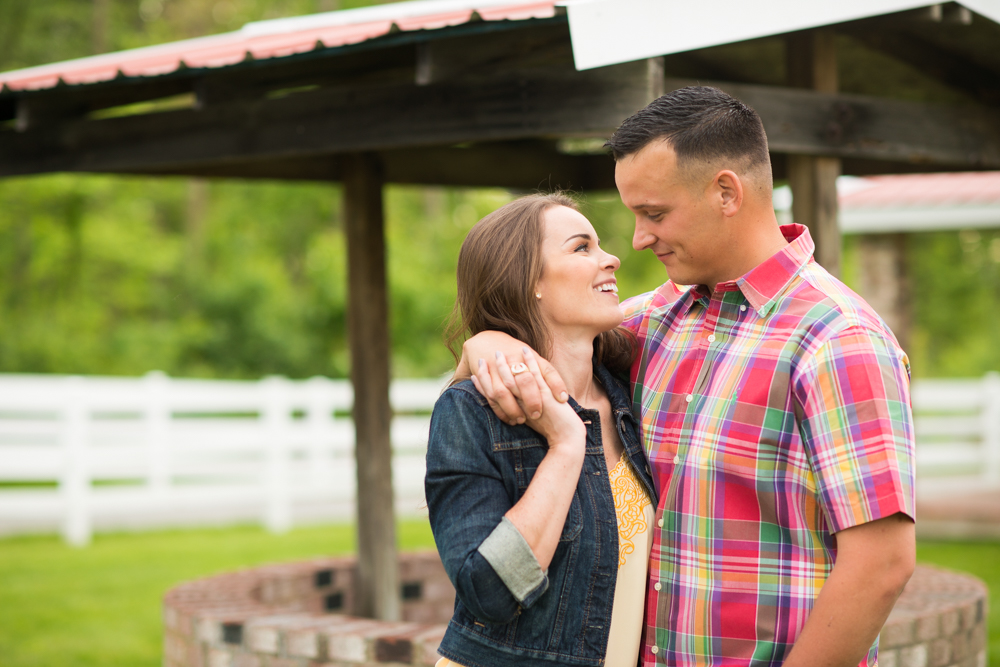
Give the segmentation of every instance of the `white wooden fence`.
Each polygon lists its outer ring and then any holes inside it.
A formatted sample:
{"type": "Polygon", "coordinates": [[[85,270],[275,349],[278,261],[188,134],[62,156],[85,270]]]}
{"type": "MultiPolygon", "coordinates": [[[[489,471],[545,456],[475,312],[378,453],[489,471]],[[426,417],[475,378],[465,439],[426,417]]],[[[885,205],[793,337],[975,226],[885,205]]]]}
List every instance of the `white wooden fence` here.
{"type": "Polygon", "coordinates": [[[917,444],[917,466],[918,492],[924,497],[957,493],[971,493],[990,490],[1000,490],[1000,374],[989,373],[981,379],[927,379],[914,382],[912,392],[917,444]]]}
{"type": "MultiPolygon", "coordinates": [[[[353,393],[349,382],[318,378],[297,382],[274,376],[257,382],[174,379],[152,372],[141,379],[12,375],[0,376],[0,533],[61,530],[68,543],[87,544],[93,530],[261,521],[272,531],[286,531],[294,521],[352,519],[355,501],[354,428],[349,414],[353,393]]],[[[430,411],[446,380],[429,380],[396,380],[391,387],[394,484],[397,513],[410,516],[422,512],[424,464],[430,411]]]]}
{"type": "MultiPolygon", "coordinates": [[[[0,534],[60,530],[70,544],[86,545],[93,530],[258,521],[277,533],[288,529],[294,522],[353,518],[355,501],[354,432],[349,413],[353,395],[349,382],[316,378],[299,382],[275,377],[256,382],[174,379],[152,372],[141,379],[12,375],[0,376],[0,534]]],[[[1000,488],[1000,376],[991,374],[980,380],[923,380],[914,383],[913,396],[918,444],[918,489],[923,495],[1000,488]]],[[[394,485],[397,512],[403,516],[423,513],[423,476],[429,413],[445,380],[396,380],[391,387],[394,485]]]]}

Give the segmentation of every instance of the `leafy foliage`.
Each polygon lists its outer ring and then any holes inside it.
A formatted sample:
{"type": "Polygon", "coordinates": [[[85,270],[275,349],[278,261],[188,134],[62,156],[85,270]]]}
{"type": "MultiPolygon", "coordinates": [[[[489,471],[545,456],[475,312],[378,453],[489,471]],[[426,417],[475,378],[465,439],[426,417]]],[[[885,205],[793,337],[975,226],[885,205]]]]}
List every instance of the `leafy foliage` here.
{"type": "MultiPolygon", "coordinates": [[[[348,369],[346,333],[346,262],[337,185],[57,175],[0,180],[0,372],[139,374],[156,368],[177,376],[258,377],[265,374],[346,376],[348,369]]],[[[0,0],[0,71],[234,29],[249,21],[375,4],[369,0],[0,0]]],[[[503,191],[389,187],[386,192],[387,229],[394,375],[434,375],[450,369],[451,358],[441,341],[442,327],[454,301],[454,271],[459,245],[473,222],[514,195],[503,191]]],[[[915,376],[977,375],[1000,366],[1000,349],[993,344],[1000,294],[1000,240],[995,233],[916,234],[909,243],[916,305],[911,357],[915,376]]],[[[582,203],[607,248],[624,261],[618,280],[624,296],[652,289],[666,278],[654,255],[631,250],[632,219],[613,192],[589,193],[582,203]]],[[[849,270],[854,240],[845,240],[849,270]]]]}

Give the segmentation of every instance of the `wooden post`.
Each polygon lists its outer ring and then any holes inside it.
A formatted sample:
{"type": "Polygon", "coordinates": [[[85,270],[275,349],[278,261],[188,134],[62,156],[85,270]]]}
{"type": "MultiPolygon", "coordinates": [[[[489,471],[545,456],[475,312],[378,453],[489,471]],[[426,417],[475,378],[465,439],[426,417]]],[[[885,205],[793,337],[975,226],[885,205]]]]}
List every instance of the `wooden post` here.
{"type": "MultiPolygon", "coordinates": [[[[793,195],[792,213],[794,221],[808,227],[816,245],[815,259],[833,275],[840,275],[841,238],[837,222],[838,207],[836,181],[841,172],[840,158],[790,154],[788,158],[788,176],[793,195]]],[[[811,88],[819,92],[836,93],[838,89],[838,78],[836,54],[836,36],[832,29],[825,28],[795,33],[788,37],[786,47],[788,84],[793,87],[811,88]]]]}
{"type": "Polygon", "coordinates": [[[906,251],[906,233],[862,235],[859,239],[859,293],[886,322],[905,351],[909,348],[912,319],[912,303],[906,251]]]}
{"type": "Polygon", "coordinates": [[[388,304],[385,265],[384,219],[382,197],[382,170],[377,156],[369,153],[346,155],[343,163],[344,214],[348,251],[348,329],[351,351],[351,376],[354,389],[353,417],[356,429],[358,568],[354,614],[385,620],[398,620],[400,615],[397,551],[395,537],[390,433],[388,304]]]}

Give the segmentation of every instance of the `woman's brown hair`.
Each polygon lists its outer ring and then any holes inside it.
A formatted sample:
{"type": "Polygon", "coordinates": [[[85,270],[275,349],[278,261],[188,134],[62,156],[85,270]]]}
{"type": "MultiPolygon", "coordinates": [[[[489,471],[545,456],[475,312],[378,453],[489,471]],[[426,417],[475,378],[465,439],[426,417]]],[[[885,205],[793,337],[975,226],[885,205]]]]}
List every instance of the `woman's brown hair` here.
{"type": "MultiPolygon", "coordinates": [[[[577,204],[565,194],[556,192],[522,197],[494,211],[476,223],[463,242],[458,259],[457,277],[458,293],[446,340],[457,362],[456,344],[480,332],[488,330],[501,331],[525,343],[544,357],[551,355],[550,340],[534,292],[543,271],[541,247],[544,233],[543,214],[549,208],[562,206],[579,211],[577,204]]],[[[635,347],[635,337],[630,331],[620,327],[600,334],[594,341],[595,358],[614,372],[627,377],[635,347]]]]}

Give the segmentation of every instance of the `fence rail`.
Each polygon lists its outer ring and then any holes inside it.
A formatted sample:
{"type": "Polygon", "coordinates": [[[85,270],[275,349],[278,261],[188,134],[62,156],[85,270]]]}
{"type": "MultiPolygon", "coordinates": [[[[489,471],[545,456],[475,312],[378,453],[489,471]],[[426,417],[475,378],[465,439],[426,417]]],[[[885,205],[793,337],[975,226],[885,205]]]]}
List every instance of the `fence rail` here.
{"type": "MultiPolygon", "coordinates": [[[[349,414],[354,396],[349,382],[318,378],[297,382],[274,376],[257,382],[174,379],[152,372],[141,379],[0,375],[0,533],[60,529],[68,543],[87,544],[94,529],[262,521],[271,531],[283,532],[295,521],[353,517],[355,497],[354,428],[349,414]]],[[[389,395],[396,414],[392,426],[396,510],[403,515],[420,513],[423,502],[423,479],[429,415],[444,380],[395,380],[389,395]]]]}
{"type": "MultiPolygon", "coordinates": [[[[0,534],[60,530],[70,544],[87,544],[93,530],[260,521],[272,531],[286,531],[294,522],[353,518],[355,501],[354,430],[349,414],[353,393],[349,382],[318,378],[297,382],[274,376],[260,381],[175,380],[157,372],[139,378],[0,375],[0,534]]],[[[918,488],[924,495],[1000,487],[1000,376],[992,374],[977,380],[924,380],[913,383],[913,398],[918,446],[918,488]]],[[[445,380],[397,380],[391,385],[394,493],[397,512],[404,516],[422,513],[424,462],[430,411],[445,380]]]]}

